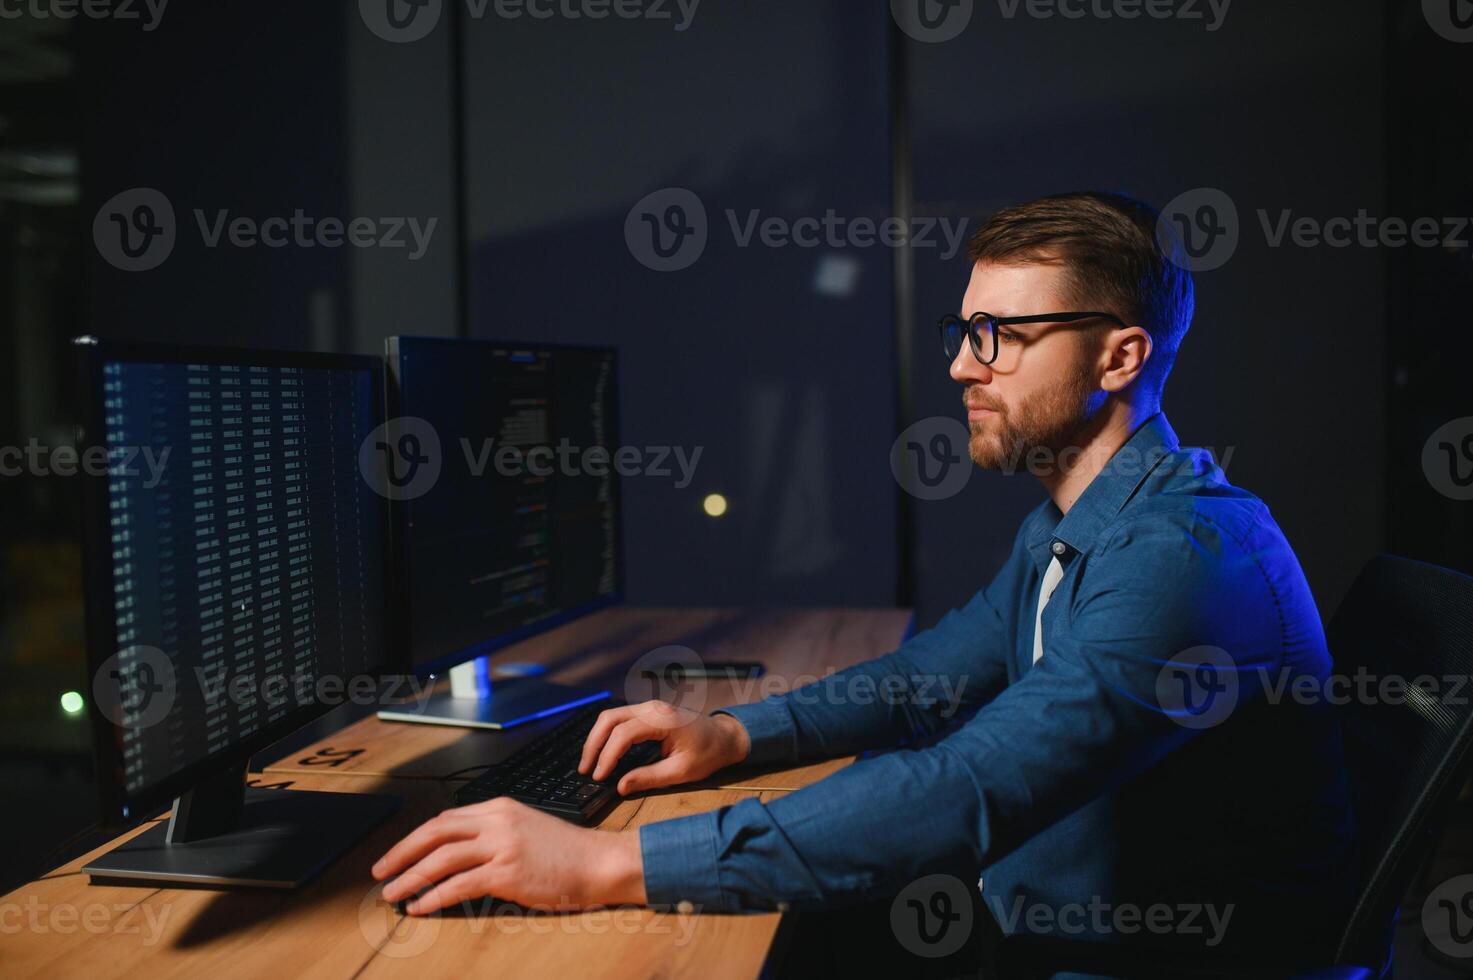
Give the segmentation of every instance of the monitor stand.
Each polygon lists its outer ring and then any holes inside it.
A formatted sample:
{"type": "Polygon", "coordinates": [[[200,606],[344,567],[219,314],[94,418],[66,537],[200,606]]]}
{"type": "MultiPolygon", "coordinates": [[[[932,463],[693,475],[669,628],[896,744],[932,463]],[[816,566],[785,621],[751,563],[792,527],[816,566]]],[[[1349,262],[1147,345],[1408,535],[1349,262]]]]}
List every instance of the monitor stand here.
{"type": "Polygon", "coordinates": [[[315,876],[401,806],[400,798],[387,795],[256,789],[245,787],[246,766],[242,763],[204,781],[175,800],[169,818],[93,860],[81,869],[96,883],[231,886],[296,889],[315,876]]]}
{"type": "Polygon", "coordinates": [[[455,667],[450,671],[451,691],[447,694],[428,695],[376,713],[379,720],[501,730],[610,698],[610,691],[604,688],[566,686],[528,677],[500,683],[493,693],[486,656],[455,667]]]}

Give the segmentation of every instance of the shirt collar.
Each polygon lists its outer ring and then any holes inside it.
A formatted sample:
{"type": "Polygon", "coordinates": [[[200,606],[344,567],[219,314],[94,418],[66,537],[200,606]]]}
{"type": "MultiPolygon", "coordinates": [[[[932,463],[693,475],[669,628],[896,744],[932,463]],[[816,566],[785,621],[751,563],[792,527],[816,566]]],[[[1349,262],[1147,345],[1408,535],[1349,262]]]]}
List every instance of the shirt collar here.
{"type": "Polygon", "coordinates": [[[1158,412],[1143,423],[1111,458],[1064,515],[1050,498],[1035,512],[1033,525],[1028,531],[1027,546],[1039,568],[1043,569],[1059,551],[1052,546],[1058,541],[1074,552],[1085,552],[1091,548],[1105,527],[1120,511],[1162,459],[1179,448],[1177,436],[1162,413],[1158,412]]]}

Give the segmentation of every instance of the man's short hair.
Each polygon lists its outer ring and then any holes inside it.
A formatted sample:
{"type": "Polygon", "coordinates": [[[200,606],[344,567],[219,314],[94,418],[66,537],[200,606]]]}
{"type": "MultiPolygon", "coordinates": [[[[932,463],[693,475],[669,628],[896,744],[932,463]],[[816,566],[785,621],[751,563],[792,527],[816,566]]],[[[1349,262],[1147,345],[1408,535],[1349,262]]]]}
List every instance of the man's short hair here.
{"type": "Polygon", "coordinates": [[[1105,192],[1080,192],[1052,195],[1002,209],[987,219],[970,239],[968,251],[973,262],[1008,264],[1015,263],[1054,262],[1064,266],[1070,302],[1079,310],[1094,309],[1113,313],[1128,323],[1141,326],[1152,338],[1153,354],[1141,381],[1158,396],[1194,313],[1194,285],[1191,273],[1163,251],[1157,235],[1158,211],[1125,195],[1105,192]]]}

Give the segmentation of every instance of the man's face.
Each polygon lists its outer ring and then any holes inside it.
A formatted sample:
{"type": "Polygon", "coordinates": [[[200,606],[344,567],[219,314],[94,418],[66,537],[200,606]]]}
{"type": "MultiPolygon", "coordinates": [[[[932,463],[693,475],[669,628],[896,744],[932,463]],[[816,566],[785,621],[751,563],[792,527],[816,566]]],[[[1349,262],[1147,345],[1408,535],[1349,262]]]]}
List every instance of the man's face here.
{"type": "MultiPolygon", "coordinates": [[[[969,455],[982,468],[1013,470],[1028,465],[1027,453],[1039,447],[1049,450],[1055,460],[1068,447],[1081,444],[1078,435],[1105,398],[1098,384],[1097,334],[1070,324],[1040,323],[998,327],[998,358],[990,365],[981,364],[966,343],[949,368],[952,378],[963,385],[970,433],[969,455]]],[[[982,311],[1001,317],[1072,311],[1075,307],[1063,287],[1063,268],[1055,264],[981,264],[975,265],[959,314],[965,318],[982,311]]]]}

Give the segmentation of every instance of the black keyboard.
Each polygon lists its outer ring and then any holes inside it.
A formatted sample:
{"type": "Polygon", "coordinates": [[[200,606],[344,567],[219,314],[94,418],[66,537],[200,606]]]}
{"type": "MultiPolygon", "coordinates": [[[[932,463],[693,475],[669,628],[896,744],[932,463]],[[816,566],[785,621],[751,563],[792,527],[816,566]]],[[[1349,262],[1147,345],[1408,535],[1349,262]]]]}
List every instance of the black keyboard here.
{"type": "Polygon", "coordinates": [[[607,779],[600,782],[576,771],[586,739],[601,711],[622,702],[605,700],[574,710],[559,725],[518,750],[507,759],[455,791],[454,802],[461,807],[503,795],[583,825],[592,824],[617,798],[617,781],[629,770],[656,761],[660,756],[659,743],[654,741],[640,743],[630,748],[607,779]]]}

